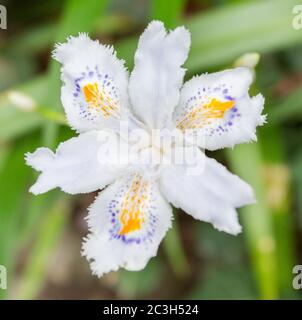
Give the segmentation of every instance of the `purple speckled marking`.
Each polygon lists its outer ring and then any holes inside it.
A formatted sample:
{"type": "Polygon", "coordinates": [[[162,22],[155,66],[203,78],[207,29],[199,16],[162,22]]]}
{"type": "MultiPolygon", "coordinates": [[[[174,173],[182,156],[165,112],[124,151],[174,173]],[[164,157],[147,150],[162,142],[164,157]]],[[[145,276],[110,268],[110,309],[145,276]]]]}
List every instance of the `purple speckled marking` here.
{"type": "Polygon", "coordinates": [[[228,100],[234,100],[234,98],[229,95],[225,95],[224,97],[228,100]]]}
{"type": "MultiPolygon", "coordinates": [[[[201,87],[197,88],[197,95],[189,96],[185,103],[184,107],[177,117],[175,121],[179,122],[185,117],[187,113],[192,111],[199,103],[206,103],[207,97],[217,97],[217,99],[223,98],[228,101],[233,101],[237,100],[230,94],[230,90],[233,86],[228,86],[224,83],[219,84],[214,87],[201,87]],[[196,101],[196,96],[198,97],[198,101],[196,101]]],[[[226,132],[230,132],[234,126],[235,120],[241,116],[238,112],[238,108],[235,106],[226,112],[223,119],[216,121],[212,120],[210,124],[207,124],[199,129],[203,130],[205,135],[209,137],[212,137],[216,135],[223,136],[226,132]]]]}
{"type": "Polygon", "coordinates": [[[103,118],[103,113],[96,109],[88,108],[87,104],[84,97],[81,89],[84,84],[88,82],[98,82],[100,89],[105,90],[107,94],[109,94],[116,105],[119,105],[118,91],[114,85],[114,79],[107,74],[103,76],[100,72],[98,66],[94,66],[93,71],[90,67],[86,66],[85,71],[80,73],[80,76],[76,77],[74,81],[74,91],[72,92],[73,100],[73,105],[76,111],[78,109],[78,115],[84,119],[88,121],[96,122],[103,118]],[[112,87],[109,91],[106,84],[102,84],[101,78],[106,78],[107,85],[111,84],[112,87]],[[82,83],[85,79],[89,80],[83,83],[82,83]]]}

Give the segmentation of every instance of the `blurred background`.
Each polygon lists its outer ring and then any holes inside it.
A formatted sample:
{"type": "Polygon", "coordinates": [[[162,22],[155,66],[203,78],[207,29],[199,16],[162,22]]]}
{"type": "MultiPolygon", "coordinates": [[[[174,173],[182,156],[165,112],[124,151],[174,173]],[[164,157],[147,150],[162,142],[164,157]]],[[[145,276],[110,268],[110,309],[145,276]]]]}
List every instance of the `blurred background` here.
{"type": "Polygon", "coordinates": [[[173,1],[121,0],[75,0],[29,1],[1,0],[1,4],[6,6],[8,15],[7,30],[0,30],[0,264],[6,266],[8,273],[8,290],[0,290],[0,298],[25,299],[74,299],[156,298],[162,299],[302,299],[302,290],[294,290],[292,286],[294,264],[302,264],[302,30],[296,30],[292,27],[294,0],[237,1],[233,0],[177,0],[173,1]],[[206,71],[210,72],[247,62],[243,54],[253,52],[259,53],[261,57],[256,69],[256,79],[250,93],[262,92],[266,99],[265,111],[268,115],[268,124],[258,130],[258,142],[207,154],[217,159],[252,185],[256,193],[258,204],[240,209],[240,220],[243,226],[243,233],[235,237],[214,230],[211,225],[197,221],[182,212],[177,212],[173,227],[160,247],[158,256],[150,261],[145,270],[134,273],[123,271],[108,274],[99,279],[91,275],[87,260],[80,255],[81,239],[88,233],[84,218],[95,194],[69,196],[57,190],[38,196],[29,195],[28,188],[36,178],[35,172],[24,164],[24,153],[40,146],[56,147],[58,143],[75,135],[65,124],[60,98],[59,65],[51,59],[50,53],[55,43],[83,31],[105,43],[114,45],[120,58],[124,58],[131,71],[138,36],[151,19],[161,19],[169,29],[183,23],[192,33],[192,46],[186,66],[188,70],[186,77],[206,71]]]}

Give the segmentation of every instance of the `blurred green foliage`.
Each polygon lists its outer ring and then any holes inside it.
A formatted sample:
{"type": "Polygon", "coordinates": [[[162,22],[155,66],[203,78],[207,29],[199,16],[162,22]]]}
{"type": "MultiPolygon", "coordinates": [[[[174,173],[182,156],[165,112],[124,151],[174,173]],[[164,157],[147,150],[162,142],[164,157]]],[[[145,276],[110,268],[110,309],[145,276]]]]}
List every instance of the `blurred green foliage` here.
{"type": "MultiPolygon", "coordinates": [[[[249,51],[260,52],[262,58],[256,70],[256,79],[253,92],[263,92],[266,98],[267,125],[259,130],[259,143],[238,146],[233,150],[213,153],[254,187],[259,204],[243,208],[240,217],[245,232],[236,238],[216,231],[209,225],[195,221],[176,211],[175,227],[168,235],[158,257],[150,262],[146,269],[137,273],[122,271],[106,276],[100,281],[92,280],[85,259],[76,260],[83,270],[71,278],[71,290],[77,290],[77,297],[84,298],[96,297],[143,298],[250,299],[301,298],[301,294],[292,289],[292,267],[302,260],[297,248],[301,248],[302,230],[302,105],[302,32],[292,29],[292,9],[296,2],[292,0],[227,1],[177,0],[173,1],[103,0],[75,0],[39,2],[32,0],[26,4],[14,1],[4,2],[10,14],[9,29],[0,31],[0,69],[3,76],[0,81],[0,221],[0,263],[9,269],[9,291],[0,290],[1,298],[69,297],[58,284],[53,294],[48,291],[51,258],[63,245],[63,238],[70,233],[70,226],[76,224],[79,211],[85,213],[85,207],[81,208],[82,197],[70,198],[56,190],[36,198],[26,191],[35,178],[33,171],[24,165],[24,153],[42,145],[54,146],[74,134],[62,122],[63,111],[60,102],[60,89],[59,66],[49,56],[55,42],[62,41],[69,35],[85,31],[107,43],[113,43],[117,49],[118,57],[125,59],[130,70],[139,34],[151,19],[161,19],[169,29],[183,23],[192,33],[192,47],[186,66],[189,75],[231,66],[238,57],[249,51]],[[32,110],[25,110],[9,97],[12,90],[22,93],[31,98],[36,106],[32,110]]],[[[73,232],[79,241],[86,231],[74,227],[73,232]]],[[[64,261],[56,260],[55,268],[59,270],[64,261]]],[[[76,252],[80,257],[80,243],[76,252]]]]}

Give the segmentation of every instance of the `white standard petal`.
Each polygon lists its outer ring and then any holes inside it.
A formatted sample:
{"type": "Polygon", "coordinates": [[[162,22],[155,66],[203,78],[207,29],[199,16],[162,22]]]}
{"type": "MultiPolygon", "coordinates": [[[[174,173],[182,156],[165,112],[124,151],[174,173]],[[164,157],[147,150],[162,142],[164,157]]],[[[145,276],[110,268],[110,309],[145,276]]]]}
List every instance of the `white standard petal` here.
{"type": "Polygon", "coordinates": [[[247,204],[254,203],[254,198],[253,191],[249,185],[237,176],[229,172],[223,165],[219,164],[216,160],[205,157],[202,159],[200,154],[200,170],[191,175],[187,165],[183,165],[167,166],[162,169],[160,181],[160,188],[165,198],[176,207],[182,209],[196,219],[212,223],[216,229],[233,234],[239,233],[241,229],[235,208],[240,207],[247,204]]]}
{"type": "Polygon", "coordinates": [[[78,136],[62,143],[58,147],[56,153],[47,148],[38,148],[35,152],[26,154],[26,163],[35,169],[41,172],[35,184],[29,190],[35,194],[40,194],[57,187],[61,188],[64,192],[72,194],[91,192],[104,187],[113,181],[121,172],[123,165],[110,165],[111,160],[109,157],[108,148],[112,146],[110,140],[117,139],[116,135],[110,132],[104,132],[102,139],[99,131],[91,131],[78,136]]]}
{"type": "Polygon", "coordinates": [[[68,121],[73,128],[80,132],[108,127],[123,118],[127,112],[128,104],[128,95],[127,91],[128,81],[128,73],[124,66],[124,61],[117,59],[116,54],[112,47],[102,45],[97,41],[93,41],[85,34],[81,34],[77,37],[69,37],[66,43],[58,44],[52,56],[62,64],[61,73],[61,77],[64,83],[61,92],[61,97],[68,121]]]}
{"type": "Polygon", "coordinates": [[[236,68],[211,74],[206,74],[196,77],[185,83],[181,93],[180,102],[175,111],[174,116],[175,126],[183,131],[197,136],[198,146],[211,150],[227,147],[232,147],[236,144],[241,143],[248,142],[256,139],[256,127],[263,124],[266,118],[262,114],[264,102],[264,98],[260,94],[252,98],[249,96],[248,91],[253,78],[252,73],[248,68],[236,68]]]}
{"type": "Polygon", "coordinates": [[[190,45],[190,33],[183,27],[179,27],[167,34],[163,24],[158,21],[153,21],[148,26],[140,38],[135,56],[135,66],[130,77],[129,88],[129,93],[135,115],[141,120],[145,122],[150,128],[161,128],[165,123],[170,118],[174,108],[177,104],[179,99],[179,90],[182,84],[185,70],[181,67],[185,61],[187,57],[190,45]]]}
{"type": "Polygon", "coordinates": [[[100,193],[90,208],[88,218],[89,227],[91,232],[85,240],[83,246],[83,254],[90,262],[93,273],[99,276],[111,271],[115,271],[121,267],[133,271],[140,270],[144,268],[151,257],[156,255],[160,243],[167,231],[171,226],[172,211],[170,206],[159,193],[157,185],[154,181],[145,178],[139,174],[131,174],[117,181],[100,193]]]}

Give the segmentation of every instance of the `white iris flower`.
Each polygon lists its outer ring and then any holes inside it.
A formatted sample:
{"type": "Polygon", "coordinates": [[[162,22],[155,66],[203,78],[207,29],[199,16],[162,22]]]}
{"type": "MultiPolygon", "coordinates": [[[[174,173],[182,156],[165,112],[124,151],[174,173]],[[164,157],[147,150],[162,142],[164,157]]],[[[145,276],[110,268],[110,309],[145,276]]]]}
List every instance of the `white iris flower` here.
{"type": "MultiPolygon", "coordinates": [[[[89,209],[88,220],[90,232],[83,244],[83,253],[91,263],[92,272],[99,276],[122,267],[128,270],[142,270],[152,256],[156,256],[159,244],[171,226],[172,206],[180,208],[197,219],[211,223],[217,229],[233,234],[239,233],[241,229],[235,208],[254,202],[253,192],[250,186],[213,159],[205,157],[201,148],[215,150],[256,139],[256,126],[264,124],[265,118],[262,114],[264,99],[260,94],[251,98],[248,93],[253,77],[249,68],[237,68],[194,77],[183,85],[185,70],[182,66],[187,57],[190,45],[190,34],[183,26],[167,33],[162,22],[152,21],[140,38],[135,56],[135,66],[129,78],[124,62],[117,58],[113,48],[102,45],[97,41],[93,41],[85,34],[69,38],[66,43],[58,45],[52,56],[62,64],[62,79],[64,83],[61,94],[62,101],[69,123],[80,135],[59,145],[55,153],[47,148],[39,148],[34,153],[26,155],[26,163],[42,173],[30,190],[33,194],[40,194],[57,187],[70,194],[86,193],[105,188],[98,196],[89,209]],[[133,161],[129,164],[112,162],[108,154],[108,143],[99,138],[102,132],[120,142],[124,139],[118,130],[119,124],[128,120],[130,133],[138,127],[148,134],[153,130],[176,130],[181,133],[192,132],[197,138],[191,148],[202,167],[197,174],[188,174],[189,163],[148,163],[148,152],[156,150],[161,155],[165,154],[164,148],[158,148],[152,144],[138,148],[130,155],[136,159],[144,158],[144,163],[133,161]]],[[[172,145],[177,149],[177,142],[172,145]]]]}

